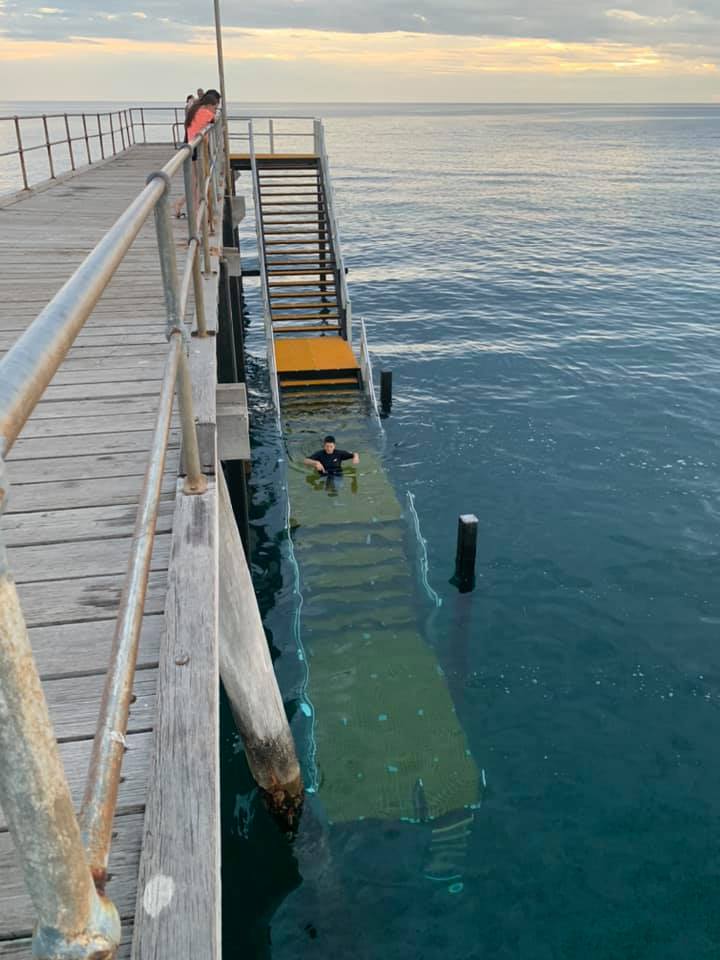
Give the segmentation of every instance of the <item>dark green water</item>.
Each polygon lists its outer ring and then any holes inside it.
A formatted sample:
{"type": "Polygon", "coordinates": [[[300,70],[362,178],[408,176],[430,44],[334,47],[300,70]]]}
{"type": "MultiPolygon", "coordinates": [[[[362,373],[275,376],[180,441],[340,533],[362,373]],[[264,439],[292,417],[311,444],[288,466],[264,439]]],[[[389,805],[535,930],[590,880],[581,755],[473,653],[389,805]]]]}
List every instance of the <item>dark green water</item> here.
{"type": "MultiPolygon", "coordinates": [[[[716,957],[720,943],[716,838],[719,788],[715,746],[720,723],[718,402],[720,286],[717,244],[720,107],[415,109],[375,116],[370,108],[329,118],[328,136],[355,315],[365,317],[376,363],[394,369],[396,397],[382,446],[374,435],[356,439],[378,453],[401,510],[396,544],[405,554],[417,629],[438,663],[476,772],[482,801],[462,842],[461,887],[428,879],[433,825],[374,815],[362,820],[327,816],[320,781],[294,841],[280,835],[258,803],[228,725],[223,773],[225,957],[496,958],[523,960],[716,957]],[[461,596],[451,585],[456,516],[475,511],[481,523],[477,589],[461,596]],[[435,611],[421,577],[423,557],[407,507],[412,493],[428,555],[428,584],[443,602],[435,611]]],[[[307,677],[296,653],[296,575],[287,542],[284,483],[287,455],[263,417],[264,391],[259,359],[254,370],[253,563],[279,676],[307,766],[311,745],[301,704],[307,677]]],[[[348,623],[393,604],[377,583],[343,612],[348,623]]],[[[300,588],[313,584],[298,541],[300,588]]],[[[334,760],[322,770],[330,793],[339,768],[334,760]]],[[[250,348],[261,357],[261,331],[251,325],[250,348]]],[[[318,437],[337,425],[319,416],[318,437]]],[[[330,572],[338,559],[331,546],[326,555],[330,572]]]]}

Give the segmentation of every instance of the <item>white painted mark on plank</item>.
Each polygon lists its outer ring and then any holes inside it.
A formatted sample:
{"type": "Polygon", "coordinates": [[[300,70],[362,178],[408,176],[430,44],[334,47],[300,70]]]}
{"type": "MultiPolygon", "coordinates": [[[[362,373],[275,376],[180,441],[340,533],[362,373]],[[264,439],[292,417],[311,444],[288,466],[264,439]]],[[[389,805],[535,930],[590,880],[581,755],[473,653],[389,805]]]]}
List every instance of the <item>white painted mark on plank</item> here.
{"type": "Polygon", "coordinates": [[[162,874],[156,874],[145,886],[143,897],[143,906],[146,913],[155,918],[170,904],[174,896],[175,886],[174,880],[170,877],[162,874]]]}

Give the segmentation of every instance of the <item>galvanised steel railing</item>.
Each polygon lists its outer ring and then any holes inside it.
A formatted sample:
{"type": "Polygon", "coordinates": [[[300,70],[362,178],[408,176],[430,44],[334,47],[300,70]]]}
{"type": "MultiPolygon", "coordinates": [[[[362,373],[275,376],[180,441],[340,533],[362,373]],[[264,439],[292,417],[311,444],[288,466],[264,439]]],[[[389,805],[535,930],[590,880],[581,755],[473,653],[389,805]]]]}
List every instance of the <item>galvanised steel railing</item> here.
{"type": "Polygon", "coordinates": [[[17,157],[23,189],[27,190],[38,179],[32,177],[28,170],[27,155],[42,150],[46,155],[48,179],[57,179],[56,167],[59,150],[66,151],[71,171],[75,171],[78,164],[98,162],[125,150],[136,142],[131,110],[122,109],[112,112],[47,114],[4,116],[0,117],[0,124],[13,128],[16,147],[0,152],[0,158],[17,157]],[[53,134],[49,126],[62,124],[61,135],[53,134]]]}
{"type": "Polygon", "coordinates": [[[127,575],[120,602],[111,655],[80,817],[75,815],[19,598],[9,567],[0,525],[0,798],[37,915],[32,954],[37,958],[87,958],[113,955],[121,934],[117,910],[104,892],[126,731],[175,392],[178,396],[185,470],[184,495],[202,495],[208,487],[201,466],[192,403],[186,316],[191,281],[194,285],[197,336],[207,336],[199,259],[202,245],[204,273],[210,269],[209,232],[217,222],[223,179],[223,135],[218,122],[176,151],[162,170],[149,176],[145,187],[62,288],[0,362],[0,522],[9,494],[7,454],[152,211],[154,215],[166,309],[166,331],[169,344],[160,394],[160,404],[138,508],[127,575]],[[181,278],[178,273],[168,194],[171,179],[182,166],[184,174],[188,215],[188,246],[181,278]],[[196,148],[200,164],[191,159],[196,148]]]}

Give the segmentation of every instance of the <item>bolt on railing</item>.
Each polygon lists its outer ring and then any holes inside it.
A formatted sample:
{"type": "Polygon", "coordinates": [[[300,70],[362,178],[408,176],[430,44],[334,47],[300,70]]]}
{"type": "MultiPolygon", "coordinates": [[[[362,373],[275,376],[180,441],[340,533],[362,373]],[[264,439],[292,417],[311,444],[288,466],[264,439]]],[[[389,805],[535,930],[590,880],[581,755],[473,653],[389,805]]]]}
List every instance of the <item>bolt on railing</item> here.
{"type": "MultiPolygon", "coordinates": [[[[170,429],[174,392],[178,395],[186,473],[183,493],[201,496],[208,487],[200,462],[193,410],[185,318],[191,276],[197,281],[198,237],[191,237],[180,284],[168,200],[171,178],[208,139],[214,169],[223,141],[208,127],[189,144],[183,146],[149,182],[67,282],[0,362],[0,520],[8,499],[7,454],[148,217],[154,211],[166,311],[166,330],[169,343],[156,423],[136,520],[128,572],[120,602],[112,650],[79,823],[76,818],[15,584],[8,565],[0,528],[0,799],[38,918],[32,944],[35,959],[112,957],[121,938],[117,908],[105,897],[108,861],[126,731],[170,429]]],[[[192,170],[185,177],[188,211],[193,211],[194,189],[192,170]]],[[[204,328],[203,298],[196,295],[195,304],[198,333],[204,328]]],[[[214,219],[217,193],[205,197],[214,219]]]]}

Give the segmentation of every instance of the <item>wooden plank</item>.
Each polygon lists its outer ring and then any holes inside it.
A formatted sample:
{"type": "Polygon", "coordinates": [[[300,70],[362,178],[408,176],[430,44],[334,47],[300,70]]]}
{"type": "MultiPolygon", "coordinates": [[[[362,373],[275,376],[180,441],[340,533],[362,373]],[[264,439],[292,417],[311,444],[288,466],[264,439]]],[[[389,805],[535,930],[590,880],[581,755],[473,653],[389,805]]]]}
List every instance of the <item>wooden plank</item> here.
{"type": "MultiPolygon", "coordinates": [[[[71,480],[13,486],[9,497],[6,514],[39,510],[52,510],[85,506],[112,506],[122,504],[137,503],[142,485],[142,478],[138,476],[122,477],[107,479],[71,480]]],[[[163,496],[171,497],[174,487],[174,478],[165,474],[162,486],[163,496]]]]}
{"type": "MultiPolygon", "coordinates": [[[[147,455],[150,449],[153,435],[152,431],[134,431],[136,432],[88,434],[83,436],[83,452],[89,455],[103,455],[113,452],[117,454],[143,452],[147,455]]],[[[66,438],[54,437],[26,438],[22,435],[14,444],[9,459],[13,464],[21,460],[41,460],[71,455],[72,450],[66,438]]],[[[169,450],[179,446],[179,433],[173,429],[170,436],[169,450]]]]}
{"type": "MultiPolygon", "coordinates": [[[[130,536],[133,532],[136,514],[136,504],[129,504],[125,506],[109,506],[54,510],[41,510],[30,513],[17,512],[3,517],[3,533],[7,547],[26,546],[49,543],[69,543],[81,540],[101,539],[106,540],[130,536]]],[[[160,502],[156,533],[168,533],[171,529],[174,504],[170,498],[160,502]]]]}
{"type": "MultiPolygon", "coordinates": [[[[111,618],[116,614],[124,577],[111,575],[80,579],[60,580],[47,583],[27,583],[18,585],[18,589],[27,625],[31,627],[111,618]]],[[[167,581],[167,572],[162,571],[150,573],[145,613],[161,613],[164,608],[164,594],[167,581]]]]}
{"type": "Polygon", "coordinates": [[[10,457],[8,471],[11,483],[20,485],[66,480],[91,479],[105,479],[125,476],[142,478],[147,467],[149,450],[125,453],[108,453],[89,455],[73,454],[71,446],[66,445],[65,456],[16,462],[10,457]]]}
{"type": "MultiPolygon", "coordinates": [[[[95,736],[101,698],[105,680],[103,675],[45,680],[43,687],[56,737],[60,741],[91,739],[95,736]]],[[[137,671],[134,682],[133,691],[137,699],[131,704],[128,726],[128,733],[137,733],[150,730],[155,722],[156,708],[157,669],[151,668],[137,671]]]]}
{"type": "MultiPolygon", "coordinates": [[[[32,947],[31,940],[26,938],[12,940],[0,941],[0,960],[33,960],[31,951],[32,947]]],[[[132,921],[126,921],[123,925],[121,942],[115,960],[130,960],[132,936],[132,921]]]]}
{"type": "MultiPolygon", "coordinates": [[[[144,808],[145,797],[152,742],[152,732],[131,735],[127,737],[127,750],[124,756],[116,810],[116,814],[122,815],[133,812],[141,812],[144,808]]],[[[73,799],[75,809],[79,812],[84,792],[92,747],[92,740],[66,742],[59,745],[59,751],[73,799]]],[[[0,807],[0,833],[7,831],[7,823],[0,807]]]]}
{"type": "Polygon", "coordinates": [[[158,717],[146,813],[135,922],[133,956],[139,960],[162,957],[191,957],[195,960],[220,960],[220,853],[218,735],[218,516],[216,483],[213,478],[203,496],[185,496],[178,487],[166,612],[167,629],[161,653],[158,684],[158,717]]]}
{"type": "MultiPolygon", "coordinates": [[[[49,582],[54,580],[91,577],[99,575],[122,574],[126,573],[133,543],[132,538],[119,538],[107,541],[97,540],[15,547],[8,550],[10,567],[17,584],[29,582],[49,582]]],[[[151,562],[151,570],[167,570],[170,544],[170,534],[156,535],[151,562]]]]}
{"type": "MultiPolygon", "coordinates": [[[[114,837],[110,860],[110,879],[107,886],[107,894],[117,906],[122,917],[130,917],[134,906],[135,888],[140,852],[143,815],[138,813],[117,817],[114,822],[114,837]]],[[[3,878],[3,888],[0,897],[0,939],[29,937],[34,923],[34,913],[16,857],[10,834],[4,832],[0,837],[0,874],[3,878]]]]}
{"type": "MultiPolygon", "coordinates": [[[[146,432],[154,428],[157,419],[153,412],[134,415],[131,421],[123,414],[101,417],[94,416],[90,417],[69,416],[62,418],[43,420],[32,418],[24,425],[21,439],[32,439],[44,437],[85,437],[98,434],[137,432],[146,432]]],[[[177,425],[177,417],[172,421],[177,425]]]]}
{"type": "MultiPolygon", "coordinates": [[[[107,619],[84,622],[75,622],[30,628],[29,635],[34,657],[42,679],[59,678],[80,674],[105,673],[109,663],[111,646],[117,618],[112,617],[107,619]]],[[[160,640],[164,624],[162,613],[147,614],[143,619],[137,664],[141,668],[155,666],[158,661],[160,640]]]]}

